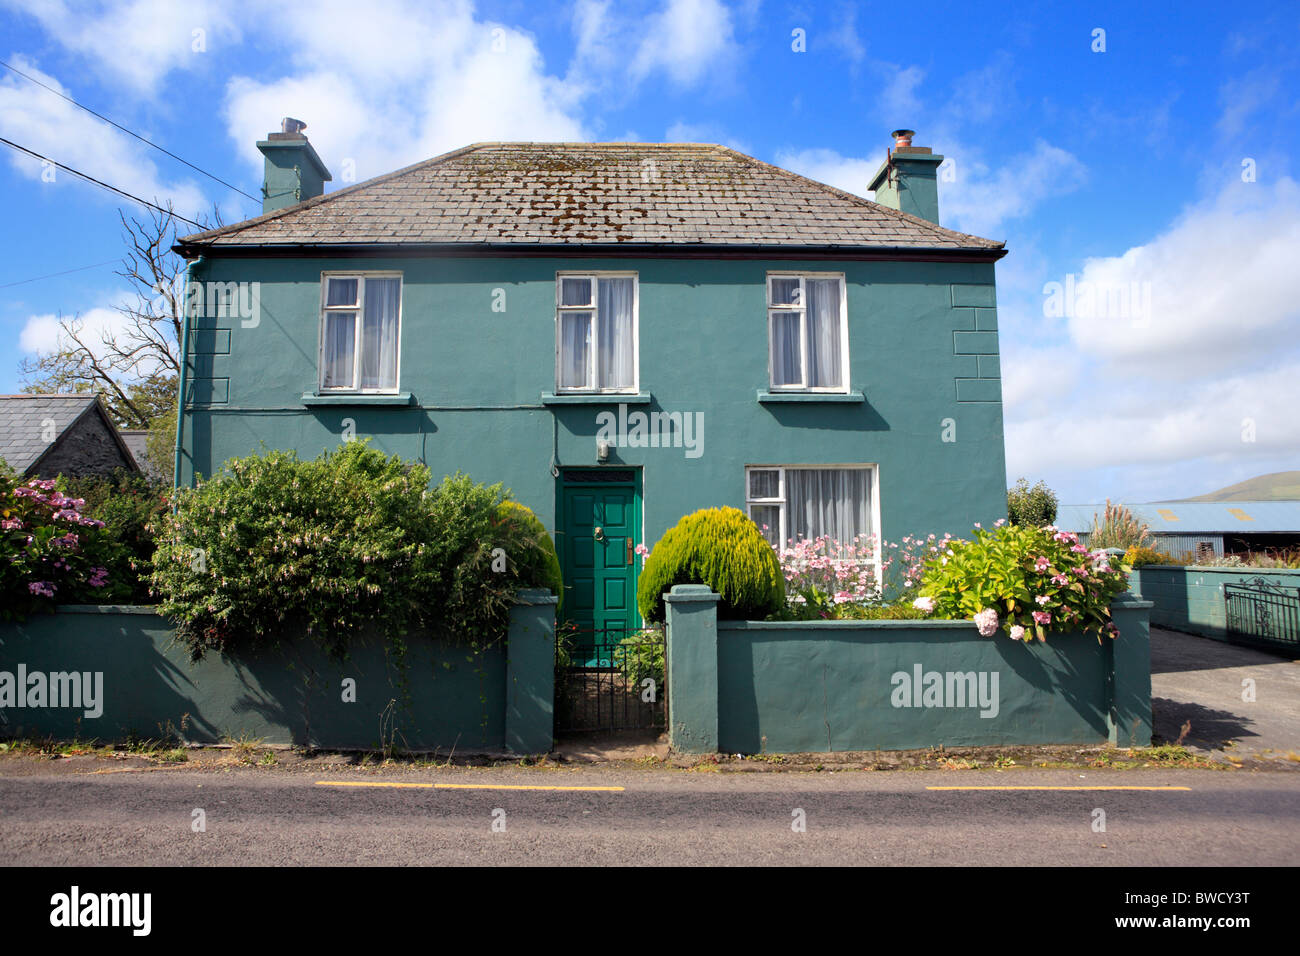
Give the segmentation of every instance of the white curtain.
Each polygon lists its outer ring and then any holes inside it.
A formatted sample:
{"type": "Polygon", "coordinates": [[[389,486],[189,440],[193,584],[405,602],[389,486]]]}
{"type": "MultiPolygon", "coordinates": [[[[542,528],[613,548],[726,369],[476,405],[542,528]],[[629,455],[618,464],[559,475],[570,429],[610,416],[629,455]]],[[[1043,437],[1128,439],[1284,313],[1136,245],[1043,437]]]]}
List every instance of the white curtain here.
{"type": "Polygon", "coordinates": [[[598,388],[632,388],[634,384],[634,281],[630,278],[600,278],[598,289],[598,334],[599,348],[597,382],[598,388]]]}
{"type": "Polygon", "coordinates": [[[809,279],[806,283],[808,299],[807,309],[808,343],[808,387],[841,387],[841,347],[839,282],[835,279],[809,279]]]}
{"type": "Polygon", "coordinates": [[[794,385],[801,385],[800,330],[800,318],[798,312],[773,312],[772,320],[773,384],[777,386],[794,385]]]}
{"type": "Polygon", "coordinates": [[[363,345],[361,368],[361,388],[374,389],[395,389],[397,385],[398,328],[401,280],[395,279],[368,279],[365,288],[365,302],[363,319],[363,345]]]}
{"type": "Polygon", "coordinates": [[[563,312],[561,316],[561,345],[560,382],[562,386],[580,388],[589,386],[588,376],[591,312],[563,312]]]}
{"type": "Polygon", "coordinates": [[[843,545],[849,544],[855,536],[871,534],[871,471],[867,469],[790,469],[785,472],[786,486],[788,531],[789,537],[811,539],[828,534],[843,545]]]}
{"type": "Polygon", "coordinates": [[[322,385],[326,387],[341,388],[349,388],[353,385],[354,357],[355,312],[327,312],[325,326],[322,385]]]}

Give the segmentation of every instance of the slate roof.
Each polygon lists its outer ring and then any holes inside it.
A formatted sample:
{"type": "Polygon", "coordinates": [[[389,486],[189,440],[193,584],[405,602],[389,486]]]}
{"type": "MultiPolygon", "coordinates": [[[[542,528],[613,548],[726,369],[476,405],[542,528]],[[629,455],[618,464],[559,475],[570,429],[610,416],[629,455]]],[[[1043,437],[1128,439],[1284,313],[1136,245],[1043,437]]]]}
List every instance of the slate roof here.
{"type": "Polygon", "coordinates": [[[178,250],[196,253],[202,248],[376,244],[585,245],[690,245],[874,247],[983,252],[997,258],[1005,244],[956,232],[763,162],[724,146],[704,144],[562,143],[480,143],[253,219],[180,238],[178,250]]]}
{"type": "Polygon", "coordinates": [[[0,455],[13,469],[21,474],[49,448],[65,430],[89,410],[96,402],[94,395],[0,395],[0,455]],[[54,420],[55,436],[53,440],[44,440],[46,418],[54,420]]]}
{"type": "Polygon", "coordinates": [[[150,463],[147,456],[147,445],[149,434],[148,429],[119,429],[118,433],[122,441],[141,470],[152,476],[157,477],[157,473],[150,463]]]}
{"type": "MultiPolygon", "coordinates": [[[[1134,515],[1147,524],[1154,534],[1201,534],[1218,533],[1239,534],[1300,532],[1300,501],[1239,501],[1205,502],[1172,501],[1128,505],[1134,515]]],[[[1091,530],[1094,514],[1099,516],[1105,511],[1105,505],[1060,505],[1054,522],[1058,528],[1078,533],[1091,530]]]]}

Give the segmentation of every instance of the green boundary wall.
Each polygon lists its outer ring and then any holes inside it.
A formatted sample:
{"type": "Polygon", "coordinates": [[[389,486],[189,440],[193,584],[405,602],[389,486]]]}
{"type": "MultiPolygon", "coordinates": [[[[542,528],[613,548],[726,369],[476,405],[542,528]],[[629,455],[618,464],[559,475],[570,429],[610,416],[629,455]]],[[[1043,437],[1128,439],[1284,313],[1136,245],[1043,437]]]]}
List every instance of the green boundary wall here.
{"type": "Polygon", "coordinates": [[[382,749],[547,753],[553,746],[554,638],[555,597],[546,591],[522,591],[510,611],[507,640],[482,652],[412,634],[408,641],[409,710],[404,704],[401,673],[379,641],[362,642],[341,662],[309,642],[287,641],[278,648],[240,656],[210,653],[196,663],[176,641],[174,628],[152,608],[128,606],[74,606],[0,626],[0,685],[23,674],[65,674],[100,675],[99,716],[89,716],[85,706],[25,706],[0,706],[0,736],[104,741],[176,738],[188,743],[209,744],[246,738],[272,745],[296,745],[327,749],[382,749]],[[355,681],[355,701],[344,700],[347,679],[355,681]]]}
{"type": "Polygon", "coordinates": [[[1151,624],[1221,640],[1227,640],[1224,586],[1230,584],[1243,584],[1260,577],[1271,584],[1291,588],[1300,587],[1300,570],[1282,569],[1147,565],[1133,569],[1129,576],[1130,588],[1152,603],[1151,624]]]}
{"type": "Polygon", "coordinates": [[[704,585],[677,585],[665,597],[667,611],[669,731],[673,748],[682,752],[773,753],[916,749],[937,746],[1072,744],[1151,745],[1151,707],[1148,614],[1151,604],[1126,592],[1114,601],[1111,612],[1122,634],[1114,640],[1081,634],[1053,634],[1046,643],[1014,643],[1001,632],[993,638],[982,638],[971,621],[855,621],[765,622],[717,620],[717,596],[704,585]],[[996,674],[996,706],[980,706],[980,686],[992,702],[996,674]]]}

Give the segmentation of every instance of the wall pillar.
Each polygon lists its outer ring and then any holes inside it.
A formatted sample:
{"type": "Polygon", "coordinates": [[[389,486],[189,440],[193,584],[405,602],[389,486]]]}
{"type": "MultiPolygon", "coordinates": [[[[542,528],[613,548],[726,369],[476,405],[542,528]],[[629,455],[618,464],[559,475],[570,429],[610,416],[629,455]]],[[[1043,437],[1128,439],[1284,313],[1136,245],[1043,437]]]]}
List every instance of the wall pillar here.
{"type": "Polygon", "coordinates": [[[1108,686],[1110,691],[1109,739],[1112,744],[1122,747],[1150,747],[1152,731],[1149,619],[1153,604],[1129,592],[1123,592],[1111,602],[1111,617],[1120,630],[1120,635],[1113,640],[1103,637],[1107,645],[1107,660],[1109,664],[1108,686]]]}
{"type": "Polygon", "coordinates": [[[555,614],[558,598],[548,590],[530,589],[517,592],[516,603],[510,608],[506,654],[506,679],[505,746],[511,752],[521,754],[547,753],[553,748],[554,739],[555,614]]]}
{"type": "Polygon", "coordinates": [[[669,740],[673,749],[685,753],[717,753],[719,742],[719,716],[717,606],[721,596],[705,585],[675,585],[664,598],[666,608],[669,726],[669,740]]]}

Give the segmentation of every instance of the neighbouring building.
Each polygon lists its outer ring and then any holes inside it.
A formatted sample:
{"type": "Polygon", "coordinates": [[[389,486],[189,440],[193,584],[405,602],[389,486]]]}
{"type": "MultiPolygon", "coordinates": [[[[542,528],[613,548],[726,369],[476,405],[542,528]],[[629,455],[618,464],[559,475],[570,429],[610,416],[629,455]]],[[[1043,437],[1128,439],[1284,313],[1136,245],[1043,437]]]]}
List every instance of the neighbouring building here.
{"type": "MultiPolygon", "coordinates": [[[[1156,549],[1174,556],[1195,561],[1228,555],[1300,547],[1300,501],[1173,501],[1126,505],[1136,518],[1148,526],[1156,549]]],[[[1060,505],[1055,522],[1060,529],[1076,532],[1086,544],[1094,522],[1104,514],[1105,505],[1060,505]]]]}
{"type": "Polygon", "coordinates": [[[636,627],[637,544],[651,545],[683,515],[707,505],[745,508],[773,542],[807,536],[963,532],[1006,515],[1006,491],[994,266],[1005,246],[939,226],[936,170],[943,159],[900,132],[874,181],[875,203],[715,144],[479,143],[323,196],[329,172],[295,122],[257,145],[267,157],[263,216],[180,239],[175,249],[191,262],[178,483],[187,484],[264,445],[311,456],[351,438],[428,465],[436,476],[460,470],[483,482],[503,482],[557,534],[571,619],[594,627],[636,627]]]}
{"type": "Polygon", "coordinates": [[[53,478],[60,474],[75,476],[107,474],[121,468],[137,473],[140,468],[100,399],[88,394],[22,394],[0,396],[0,458],[23,477],[53,478]]]}

